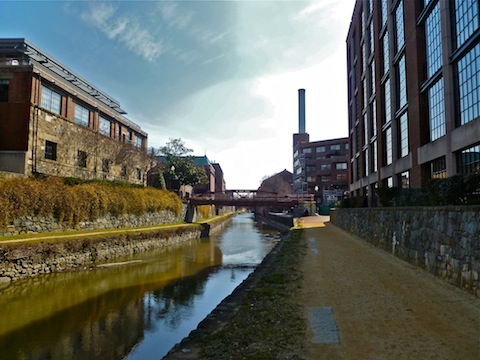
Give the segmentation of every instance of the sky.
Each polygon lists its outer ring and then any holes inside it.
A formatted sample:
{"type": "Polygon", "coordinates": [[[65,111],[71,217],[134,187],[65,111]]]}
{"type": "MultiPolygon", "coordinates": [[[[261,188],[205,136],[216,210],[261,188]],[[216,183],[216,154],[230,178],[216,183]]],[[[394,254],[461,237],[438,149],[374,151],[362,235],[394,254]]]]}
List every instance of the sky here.
{"type": "Polygon", "coordinates": [[[119,102],[127,117],[148,133],[148,144],[158,149],[172,139],[181,138],[194,155],[207,156],[210,161],[219,163],[224,173],[227,189],[257,189],[263,179],[286,169],[292,171],[292,137],[298,130],[298,89],[305,88],[306,116],[306,132],[310,134],[310,142],[348,136],[346,54],[345,43],[355,0],[271,1],[40,1],[0,1],[0,37],[25,39],[119,102]]]}

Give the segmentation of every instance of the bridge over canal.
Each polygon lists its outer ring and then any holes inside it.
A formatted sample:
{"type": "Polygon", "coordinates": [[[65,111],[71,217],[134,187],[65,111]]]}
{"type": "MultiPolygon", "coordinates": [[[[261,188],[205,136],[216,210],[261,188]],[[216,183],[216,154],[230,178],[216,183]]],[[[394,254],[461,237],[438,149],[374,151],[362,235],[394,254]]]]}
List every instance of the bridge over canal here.
{"type": "Polygon", "coordinates": [[[192,206],[203,205],[232,206],[243,207],[272,207],[286,209],[297,206],[301,204],[314,202],[314,196],[310,194],[280,194],[272,192],[268,192],[255,190],[227,190],[224,192],[215,192],[191,195],[189,201],[192,206]]]}

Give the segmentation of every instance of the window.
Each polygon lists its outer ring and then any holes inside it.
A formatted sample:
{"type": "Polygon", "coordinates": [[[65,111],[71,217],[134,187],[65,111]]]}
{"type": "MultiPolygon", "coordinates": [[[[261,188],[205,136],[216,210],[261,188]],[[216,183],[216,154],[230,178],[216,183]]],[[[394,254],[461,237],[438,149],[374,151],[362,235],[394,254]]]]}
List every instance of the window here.
{"type": "Polygon", "coordinates": [[[9,80],[4,79],[0,79],[0,102],[8,102],[9,86],[9,80]]]}
{"type": "Polygon", "coordinates": [[[336,163],[336,169],[339,170],[346,170],[347,168],[347,163],[336,163]]]}
{"type": "Polygon", "coordinates": [[[475,119],[480,115],[480,44],[478,44],[459,61],[457,66],[458,72],[459,96],[460,126],[470,122],[475,119]]]}
{"type": "Polygon", "coordinates": [[[336,180],[339,181],[347,181],[347,174],[345,173],[340,173],[342,174],[337,174],[336,176],[336,180]]]}
{"type": "Polygon", "coordinates": [[[340,150],[341,148],[342,147],[338,144],[333,144],[335,145],[330,145],[330,150],[340,150]]]}
{"type": "Polygon", "coordinates": [[[318,146],[317,148],[316,146],[316,151],[317,153],[321,152],[325,152],[326,148],[325,150],[325,146],[318,146]]]}
{"type": "Polygon", "coordinates": [[[382,0],[382,26],[385,26],[387,22],[388,18],[388,10],[387,6],[388,0],[382,0]]]}
{"type": "Polygon", "coordinates": [[[102,162],[102,171],[106,173],[108,173],[110,172],[111,162],[109,159],[103,159],[102,162]]]}
{"type": "Polygon", "coordinates": [[[371,136],[374,137],[377,135],[377,127],[376,108],[376,101],[375,99],[371,102],[370,107],[370,126],[369,124],[371,136]]]}
{"type": "Polygon", "coordinates": [[[368,102],[367,85],[366,79],[365,77],[363,81],[362,79],[363,91],[363,109],[366,109],[367,107],[368,102]]]}
{"type": "Polygon", "coordinates": [[[370,82],[370,90],[371,90],[370,94],[371,96],[376,93],[375,78],[375,63],[373,60],[372,63],[370,65],[370,77],[371,81],[370,82]]]}
{"type": "Polygon", "coordinates": [[[389,45],[388,32],[385,32],[385,34],[383,37],[383,56],[384,60],[383,65],[383,74],[386,74],[389,70],[390,66],[389,49],[389,45]]]}
{"type": "Polygon", "coordinates": [[[398,93],[398,108],[396,109],[399,109],[406,105],[407,101],[407,87],[406,72],[405,55],[403,55],[400,59],[397,68],[398,93]]]}
{"type": "Polygon", "coordinates": [[[87,154],[85,151],[79,150],[77,152],[77,166],[85,168],[87,167],[87,154]]]}
{"type": "Polygon", "coordinates": [[[373,54],[374,52],[374,31],[373,22],[372,22],[369,27],[369,43],[370,49],[369,47],[370,54],[373,54]]]}
{"type": "Polygon", "coordinates": [[[403,5],[403,1],[400,1],[400,2],[395,12],[395,16],[396,44],[396,49],[395,49],[397,53],[401,50],[404,44],[404,22],[403,5]]]}
{"type": "Polygon", "coordinates": [[[470,0],[455,0],[455,10],[456,34],[457,48],[463,45],[463,44],[479,27],[479,6],[478,1],[470,0]]]}
{"type": "Polygon", "coordinates": [[[60,114],[61,102],[61,95],[54,91],[44,86],[42,86],[41,103],[41,107],[54,113],[59,114],[60,114]]]}
{"type": "Polygon", "coordinates": [[[329,182],[331,178],[330,175],[322,175],[321,178],[321,182],[329,182]]]}
{"type": "Polygon", "coordinates": [[[311,153],[311,148],[305,148],[303,149],[302,150],[303,155],[304,154],[311,153]]]}
{"type": "Polygon", "coordinates": [[[445,123],[444,96],[443,78],[442,78],[434,84],[428,91],[429,120],[430,128],[430,141],[433,141],[445,135],[446,130],[445,123]]]}
{"type": "Polygon", "coordinates": [[[404,189],[406,189],[410,187],[409,184],[409,172],[407,171],[400,174],[399,173],[398,180],[399,186],[404,189]]]}
{"type": "Polygon", "coordinates": [[[466,149],[460,152],[457,156],[458,169],[460,173],[465,174],[480,174],[480,145],[477,145],[466,149]]]}
{"type": "Polygon", "coordinates": [[[393,179],[394,178],[391,177],[387,178],[387,186],[390,188],[394,187],[393,186],[393,179]]]}
{"type": "Polygon", "coordinates": [[[364,167],[364,175],[367,176],[370,174],[369,159],[369,155],[368,148],[367,148],[363,151],[364,159],[363,163],[364,167]]]}
{"type": "Polygon", "coordinates": [[[140,136],[136,135],[135,138],[135,146],[139,148],[141,148],[142,144],[142,138],[140,136]]]}
{"type": "Polygon", "coordinates": [[[330,170],[331,168],[331,164],[321,164],[320,169],[323,170],[330,170]]]}
{"type": "Polygon", "coordinates": [[[435,7],[431,13],[428,17],[426,21],[426,26],[425,33],[426,37],[427,77],[431,77],[442,65],[442,46],[440,16],[440,3],[437,3],[435,7]]]}
{"type": "Polygon", "coordinates": [[[55,161],[57,160],[57,143],[46,140],[45,145],[45,151],[44,158],[47,159],[55,161]]]}
{"type": "Polygon", "coordinates": [[[100,117],[100,133],[106,136],[110,137],[111,122],[108,120],[102,117],[100,117]]]}
{"type": "Polygon", "coordinates": [[[372,172],[376,172],[378,171],[377,158],[377,141],[374,141],[372,145],[372,172]]]}
{"type": "Polygon", "coordinates": [[[384,89],[385,107],[385,119],[384,123],[386,124],[391,122],[391,98],[390,85],[390,81],[388,78],[384,85],[384,89]]]}
{"type": "Polygon", "coordinates": [[[90,111],[82,106],[78,104],[75,104],[75,107],[74,120],[76,124],[81,125],[87,127],[89,126],[89,121],[90,111]]]}
{"type": "Polygon", "coordinates": [[[431,162],[431,178],[445,178],[447,177],[446,164],[446,160],[444,155],[443,157],[436,159],[431,162]]]}
{"type": "Polygon", "coordinates": [[[385,132],[385,136],[386,152],[385,154],[386,158],[386,164],[388,165],[392,164],[393,158],[392,139],[392,134],[391,127],[388,127],[385,132]]]}
{"type": "Polygon", "coordinates": [[[136,168],[136,179],[139,180],[141,179],[141,170],[138,168],[136,168]]]}
{"type": "Polygon", "coordinates": [[[345,149],[348,150],[349,149],[349,145],[347,142],[345,145],[345,149]]]}
{"type": "Polygon", "coordinates": [[[127,176],[127,166],[125,165],[123,165],[121,169],[121,176],[127,176]]]}
{"type": "Polygon", "coordinates": [[[367,113],[365,113],[364,117],[363,115],[364,131],[364,145],[368,144],[369,135],[368,126],[368,122],[367,113]]]}
{"type": "Polygon", "coordinates": [[[313,174],[316,170],[315,166],[309,165],[307,165],[306,168],[306,173],[312,173],[313,171],[313,174]]]}
{"type": "Polygon", "coordinates": [[[409,141],[408,132],[408,114],[405,112],[400,118],[399,124],[400,144],[400,157],[404,157],[408,155],[409,151],[408,146],[409,141]]]}

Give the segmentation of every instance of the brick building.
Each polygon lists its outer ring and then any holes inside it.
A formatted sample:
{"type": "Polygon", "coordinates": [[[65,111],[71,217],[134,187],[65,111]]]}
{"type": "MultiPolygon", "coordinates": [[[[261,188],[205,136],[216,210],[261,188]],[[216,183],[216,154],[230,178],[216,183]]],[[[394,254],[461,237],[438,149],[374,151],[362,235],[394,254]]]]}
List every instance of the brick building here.
{"type": "Polygon", "coordinates": [[[37,173],[65,177],[91,178],[125,181],[145,185],[149,162],[146,157],[147,135],[140,127],[127,119],[118,102],[96,88],[53,58],[24,39],[0,39],[0,170],[28,175],[37,173]]]}
{"type": "Polygon", "coordinates": [[[479,0],[460,1],[428,0],[357,0],[355,6],[346,42],[347,52],[350,153],[350,189],[354,195],[368,195],[370,206],[375,204],[374,190],[378,187],[389,186],[420,188],[428,179],[446,177],[461,173],[480,172],[480,55],[479,0]]]}
{"type": "Polygon", "coordinates": [[[310,142],[309,134],[294,134],[293,192],[297,194],[314,194],[318,203],[330,204],[334,203],[343,198],[346,191],[348,191],[348,175],[347,164],[348,160],[349,138],[341,138],[310,142]]]}

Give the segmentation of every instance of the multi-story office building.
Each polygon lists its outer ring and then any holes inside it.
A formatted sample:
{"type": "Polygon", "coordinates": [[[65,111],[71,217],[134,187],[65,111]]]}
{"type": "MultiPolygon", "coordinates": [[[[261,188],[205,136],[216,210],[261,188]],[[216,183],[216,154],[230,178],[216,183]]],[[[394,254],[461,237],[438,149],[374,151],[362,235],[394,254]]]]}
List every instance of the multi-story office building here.
{"type": "Polygon", "coordinates": [[[299,132],[293,135],[293,192],[296,194],[313,194],[316,198],[317,203],[334,203],[343,198],[345,193],[348,189],[348,172],[347,168],[349,144],[349,138],[344,138],[332,139],[320,141],[310,142],[309,135],[306,131],[305,110],[305,89],[298,89],[299,111],[299,132]]]}
{"type": "Polygon", "coordinates": [[[343,198],[346,191],[348,191],[348,172],[347,168],[348,158],[348,138],[331,139],[327,140],[308,142],[308,134],[301,134],[306,136],[307,141],[298,143],[294,145],[293,163],[293,190],[295,194],[311,194],[315,195],[317,202],[326,204],[335,203],[343,198]]]}
{"type": "Polygon", "coordinates": [[[480,57],[479,0],[357,0],[355,6],[346,43],[347,49],[348,89],[350,152],[350,191],[355,195],[367,195],[371,205],[375,188],[383,186],[411,187],[416,188],[422,187],[428,179],[446,177],[460,173],[480,172],[480,57]]]}
{"type": "Polygon", "coordinates": [[[65,177],[93,178],[125,181],[140,184],[146,184],[146,173],[150,163],[146,157],[147,134],[137,125],[127,119],[118,102],[99,90],[50,56],[24,39],[0,39],[0,170],[28,175],[37,173],[65,177]]]}

